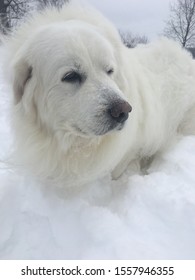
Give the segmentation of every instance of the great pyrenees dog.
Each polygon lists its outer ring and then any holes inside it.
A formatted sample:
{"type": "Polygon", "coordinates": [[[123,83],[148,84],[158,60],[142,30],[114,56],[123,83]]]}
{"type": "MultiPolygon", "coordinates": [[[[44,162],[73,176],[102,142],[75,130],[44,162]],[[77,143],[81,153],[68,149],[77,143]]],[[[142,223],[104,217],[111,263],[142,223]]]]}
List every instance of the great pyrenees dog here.
{"type": "Polygon", "coordinates": [[[131,49],[126,48],[123,44],[116,28],[98,12],[91,8],[71,4],[67,4],[62,9],[48,8],[43,12],[32,17],[8,38],[5,43],[5,71],[13,90],[12,125],[15,138],[15,156],[17,164],[26,168],[39,178],[59,182],[66,187],[81,186],[110,172],[115,179],[122,174],[129,164],[136,160],[140,161],[145,158],[150,158],[158,152],[161,152],[181,134],[193,134],[195,130],[195,63],[190,54],[175,43],[166,39],[162,39],[157,42],[131,49]]]}

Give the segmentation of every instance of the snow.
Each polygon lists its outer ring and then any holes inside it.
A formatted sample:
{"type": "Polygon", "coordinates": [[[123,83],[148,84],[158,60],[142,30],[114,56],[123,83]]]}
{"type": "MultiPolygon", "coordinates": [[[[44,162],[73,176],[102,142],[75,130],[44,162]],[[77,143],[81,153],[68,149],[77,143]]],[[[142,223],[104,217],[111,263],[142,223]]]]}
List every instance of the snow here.
{"type": "Polygon", "coordinates": [[[0,82],[0,228],[0,259],[195,259],[195,136],[189,136],[180,138],[177,144],[161,155],[153,162],[148,175],[136,175],[130,176],[127,171],[118,181],[112,181],[110,175],[84,188],[81,192],[68,195],[53,188],[47,188],[26,175],[18,173],[10,168],[6,163],[12,144],[11,132],[9,126],[9,117],[8,110],[10,98],[8,94],[9,90],[1,77],[0,82]]]}

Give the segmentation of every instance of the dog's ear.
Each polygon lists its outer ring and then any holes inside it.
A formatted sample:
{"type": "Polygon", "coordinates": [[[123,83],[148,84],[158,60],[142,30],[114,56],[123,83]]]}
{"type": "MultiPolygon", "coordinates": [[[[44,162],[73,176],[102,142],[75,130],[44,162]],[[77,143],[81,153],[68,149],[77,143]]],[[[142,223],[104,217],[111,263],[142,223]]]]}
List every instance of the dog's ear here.
{"type": "Polygon", "coordinates": [[[24,60],[20,60],[19,62],[15,63],[14,68],[14,79],[13,84],[14,96],[15,104],[19,103],[23,96],[25,87],[27,83],[32,76],[32,66],[31,66],[24,60]]]}

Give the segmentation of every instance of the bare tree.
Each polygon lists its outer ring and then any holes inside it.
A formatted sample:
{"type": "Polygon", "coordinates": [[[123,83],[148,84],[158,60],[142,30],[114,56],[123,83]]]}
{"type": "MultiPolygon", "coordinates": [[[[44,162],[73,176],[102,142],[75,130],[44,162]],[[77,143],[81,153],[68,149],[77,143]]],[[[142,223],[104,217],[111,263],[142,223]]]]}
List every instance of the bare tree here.
{"type": "Polygon", "coordinates": [[[22,18],[25,14],[27,10],[28,10],[30,5],[30,1],[28,0],[1,0],[0,3],[0,26],[3,33],[7,33],[13,26],[17,24],[18,20],[22,18]]]}
{"type": "Polygon", "coordinates": [[[69,0],[0,0],[0,30],[4,33],[6,34],[13,26],[17,25],[18,21],[22,18],[29,12],[33,11],[34,10],[38,10],[43,9],[48,6],[54,6],[59,8],[63,6],[66,2],[69,2],[69,0]]]}
{"type": "Polygon", "coordinates": [[[10,28],[10,23],[9,18],[7,12],[9,6],[9,2],[7,1],[2,0],[1,2],[0,0],[0,27],[3,33],[6,33],[6,30],[10,28]]]}
{"type": "Polygon", "coordinates": [[[166,24],[165,30],[164,31],[164,35],[175,40],[179,41],[180,43],[183,47],[191,47],[195,45],[195,0],[177,0],[177,2],[171,4],[170,7],[170,17],[166,24]]]}
{"type": "Polygon", "coordinates": [[[38,9],[43,9],[47,6],[54,6],[58,8],[60,8],[66,3],[70,1],[68,0],[36,0],[38,4],[38,9]]]}
{"type": "Polygon", "coordinates": [[[147,44],[148,42],[148,38],[146,36],[134,35],[130,32],[127,32],[119,31],[122,41],[128,48],[133,48],[135,47],[139,44],[147,44]]]}

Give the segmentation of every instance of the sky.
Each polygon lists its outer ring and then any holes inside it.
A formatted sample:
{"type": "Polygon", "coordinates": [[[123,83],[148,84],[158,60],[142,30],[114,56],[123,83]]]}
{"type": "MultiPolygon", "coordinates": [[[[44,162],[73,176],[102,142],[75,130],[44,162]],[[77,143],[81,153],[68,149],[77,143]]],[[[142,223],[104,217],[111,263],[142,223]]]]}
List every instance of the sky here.
{"type": "Polygon", "coordinates": [[[96,7],[116,25],[119,29],[124,30],[128,30],[135,34],[143,35],[147,36],[150,40],[154,39],[163,33],[163,30],[165,26],[165,22],[168,18],[170,9],[169,3],[174,0],[119,0],[121,1],[113,0],[104,0],[100,1],[94,0],[88,0],[89,3],[96,7]]]}

